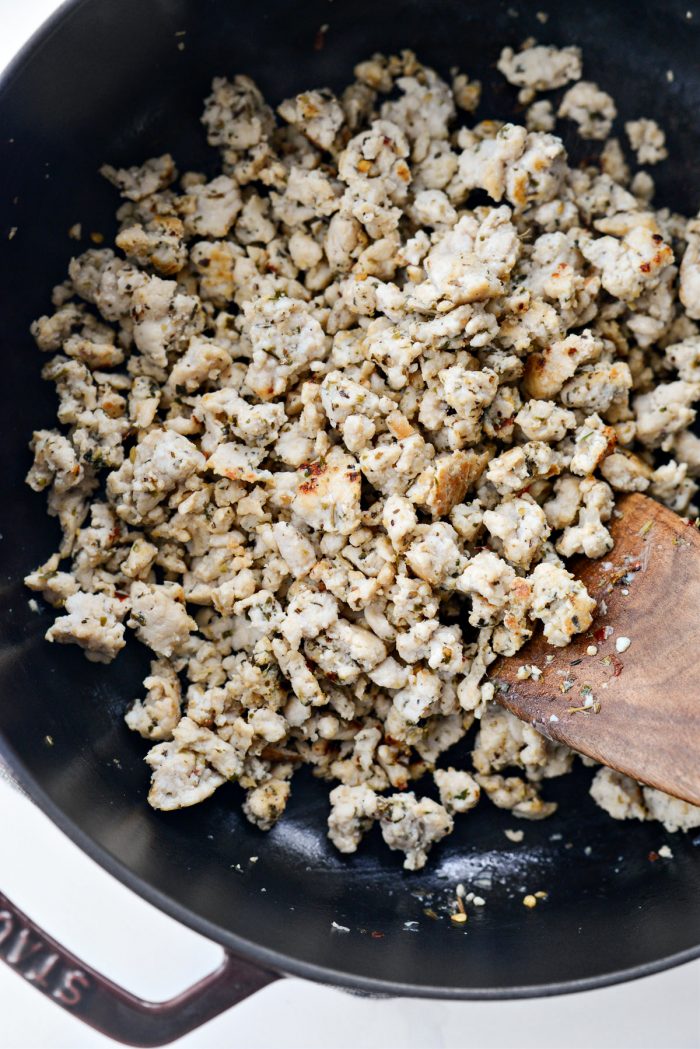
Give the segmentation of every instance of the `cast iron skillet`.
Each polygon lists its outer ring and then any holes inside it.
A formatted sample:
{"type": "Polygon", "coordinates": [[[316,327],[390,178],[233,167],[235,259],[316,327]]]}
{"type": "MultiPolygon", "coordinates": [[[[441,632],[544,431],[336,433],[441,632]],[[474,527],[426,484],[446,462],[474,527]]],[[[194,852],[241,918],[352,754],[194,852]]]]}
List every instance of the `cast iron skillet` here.
{"type": "MultiPolygon", "coordinates": [[[[302,774],[296,778],[288,814],[267,836],[240,817],[238,788],[226,787],[197,809],[162,815],[147,808],[143,743],[123,727],[122,712],[140,689],[147,653],[134,642],[109,669],[89,665],[77,650],[43,643],[50,614],[30,612],[21,577],[56,548],[56,524],[45,517],[44,500],[24,487],[30,430],[54,423],[53,393],[38,378],[42,360],[28,333],[29,322],[48,308],[50,287],[65,276],[67,258],[78,249],[65,233],[77,221],[110,237],[116,194],[95,172],[102,161],[125,165],[171,149],[181,168],[216,169],[197,120],[212,75],[247,72],[274,102],[310,85],[343,86],[356,61],[374,51],[411,47],[446,74],[452,64],[490,80],[500,47],[534,34],[542,41],[583,46],[587,69],[617,98],[622,117],[655,116],[667,130],[673,160],[657,169],[658,199],[692,214],[700,202],[700,5],[684,0],[651,3],[473,2],[466,0],[282,0],[252,3],[224,0],[81,0],[64,6],[17,59],[0,90],[0,250],[3,294],[0,462],[4,486],[0,522],[0,750],[32,797],[87,852],[138,893],[235,953],[210,982],[160,1011],[112,994],[95,974],[61,955],[51,963],[51,945],[28,951],[20,917],[8,906],[0,915],[0,952],[62,1004],[117,1036],[143,1045],[166,1041],[284,972],[365,992],[454,998],[500,998],[568,992],[641,976],[700,954],[700,851],[690,838],[672,837],[673,862],[648,859],[668,838],[659,825],[613,823],[588,799],[586,771],[547,784],[545,794],[562,801],[559,815],[543,823],[521,824],[486,803],[462,820],[423,872],[409,875],[373,835],[356,856],[343,859],[325,842],[326,787],[302,774]],[[463,930],[452,925],[442,908],[459,880],[488,899],[463,930]],[[549,900],[531,913],[520,904],[523,891],[547,890],[549,900]],[[513,845],[502,832],[513,824],[526,830],[523,845],[513,845]],[[550,13],[545,27],[534,16],[541,6],[550,13]]],[[[484,115],[512,113],[513,90],[504,85],[488,94],[484,115]]]]}

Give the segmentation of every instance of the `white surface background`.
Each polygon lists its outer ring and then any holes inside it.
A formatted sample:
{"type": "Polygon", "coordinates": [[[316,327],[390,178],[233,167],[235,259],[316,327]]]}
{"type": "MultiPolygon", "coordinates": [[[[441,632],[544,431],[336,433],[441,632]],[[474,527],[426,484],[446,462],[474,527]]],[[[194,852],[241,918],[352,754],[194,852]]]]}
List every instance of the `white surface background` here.
{"type": "MultiPolygon", "coordinates": [[[[296,980],[280,981],[177,1043],[181,1047],[256,1049],[353,1049],[359,1047],[370,1049],[508,1049],[512,1046],[536,1049],[683,1049],[700,1047],[700,961],[631,984],[556,999],[498,1003],[446,1003],[415,1000],[367,1001],[296,980]]],[[[78,850],[30,802],[0,779],[0,887],[16,904],[84,960],[141,997],[162,1000],[185,988],[219,964],[220,949],[174,922],[128,891],[78,850]]],[[[0,1049],[75,1049],[115,1045],[60,1009],[0,963],[0,1049]]],[[[55,0],[0,0],[0,69],[56,5],[55,0]]]]}

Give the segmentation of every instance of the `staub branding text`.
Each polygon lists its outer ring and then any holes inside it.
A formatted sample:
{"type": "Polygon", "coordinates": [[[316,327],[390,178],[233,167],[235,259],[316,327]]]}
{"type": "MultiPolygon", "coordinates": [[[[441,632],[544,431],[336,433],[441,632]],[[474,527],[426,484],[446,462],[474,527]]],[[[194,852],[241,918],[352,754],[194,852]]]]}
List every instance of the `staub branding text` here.
{"type": "Polygon", "coordinates": [[[69,1008],[76,1007],[90,986],[90,978],[85,972],[70,966],[59,952],[16,914],[5,906],[0,909],[0,957],[19,972],[28,981],[34,983],[63,1006],[69,1008]]]}

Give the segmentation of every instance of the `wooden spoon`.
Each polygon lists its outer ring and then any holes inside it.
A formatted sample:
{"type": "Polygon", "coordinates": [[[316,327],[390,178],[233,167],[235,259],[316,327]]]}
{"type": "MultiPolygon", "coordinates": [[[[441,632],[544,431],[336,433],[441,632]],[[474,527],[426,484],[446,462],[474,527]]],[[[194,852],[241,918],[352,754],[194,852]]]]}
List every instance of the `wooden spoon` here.
{"type": "Polygon", "coordinates": [[[609,525],[616,544],[610,554],[598,560],[578,559],[571,568],[599,604],[591,628],[564,648],[551,647],[540,633],[514,657],[497,661],[489,675],[496,685],[496,699],[521,719],[532,723],[540,732],[632,777],[696,805],[700,805],[700,531],[649,497],[637,493],[624,496],[616,502],[619,514],[609,525]],[[540,679],[518,680],[518,669],[531,664],[542,670],[540,679]]]}

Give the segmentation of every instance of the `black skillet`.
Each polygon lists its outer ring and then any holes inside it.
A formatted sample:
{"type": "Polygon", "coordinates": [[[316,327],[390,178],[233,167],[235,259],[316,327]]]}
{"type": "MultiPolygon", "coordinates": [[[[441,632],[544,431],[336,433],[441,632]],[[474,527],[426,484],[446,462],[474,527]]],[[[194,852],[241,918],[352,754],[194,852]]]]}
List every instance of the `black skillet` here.
{"type": "MultiPolygon", "coordinates": [[[[576,991],[636,977],[691,959],[700,953],[700,847],[689,837],[667,836],[659,825],[614,823],[591,803],[585,771],[547,784],[545,794],[562,802],[559,815],[541,824],[521,824],[485,803],[460,822],[424,872],[409,875],[373,835],[356,856],[343,859],[324,839],[327,788],[301,773],[286,817],[266,836],[240,817],[238,788],[226,787],[197,809],[162,815],[145,805],[144,745],[123,727],[122,712],[140,689],[147,654],[135,643],[108,669],[88,664],[77,650],[48,646],[41,640],[51,616],[31,612],[21,578],[55,549],[56,525],[45,516],[43,499],[24,487],[30,430],[54,422],[53,397],[38,376],[42,361],[28,334],[29,321],[47,310],[51,286],[64,277],[68,256],[77,249],[66,233],[74,223],[111,236],[116,194],[96,173],[102,161],[125,165],[171,149],[181,168],[215,170],[216,158],[206,144],[197,118],[212,75],[249,72],[274,102],[307,86],[346,84],[354,63],[374,51],[410,47],[445,74],[453,64],[489,82],[500,80],[493,67],[501,46],[535,35],[542,41],[583,46],[588,74],[616,97],[622,117],[653,116],[667,129],[672,159],[656,170],[659,200],[692,214],[700,203],[700,4],[685,0],[650,3],[474,2],[467,0],[257,0],[80,0],[63,6],[18,58],[0,88],[0,112],[1,404],[0,605],[0,752],[37,803],[82,848],[138,893],[233,952],[221,972],[177,1001],[156,1009],[134,1001],[48,943],[6,902],[0,901],[0,954],[64,1006],[116,1037],[139,1044],[163,1044],[284,972],[364,992],[451,998],[502,998],[576,991]],[[463,928],[451,924],[445,909],[459,881],[488,900],[463,928]],[[542,889],[550,896],[532,912],[521,906],[522,894],[542,889]],[[523,844],[512,844],[502,831],[515,824],[526,831],[523,844]],[[675,855],[672,861],[652,859],[667,839],[675,855]],[[550,13],[545,26],[535,16],[539,7],[550,13]]],[[[503,83],[486,94],[483,115],[511,115],[515,91],[503,83]]]]}

